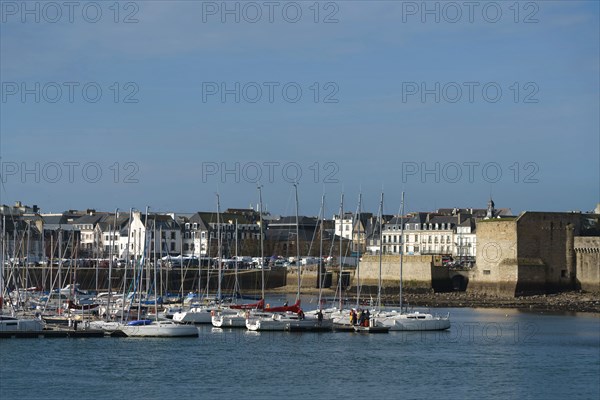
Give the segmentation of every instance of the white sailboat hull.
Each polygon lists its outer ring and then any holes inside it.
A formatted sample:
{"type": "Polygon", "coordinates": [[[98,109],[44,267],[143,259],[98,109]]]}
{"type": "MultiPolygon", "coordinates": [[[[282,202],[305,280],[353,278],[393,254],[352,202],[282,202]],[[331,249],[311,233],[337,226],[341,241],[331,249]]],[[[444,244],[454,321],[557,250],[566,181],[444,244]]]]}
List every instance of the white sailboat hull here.
{"type": "Polygon", "coordinates": [[[223,328],[246,328],[246,316],[237,314],[235,315],[226,315],[220,314],[212,317],[212,325],[216,327],[223,328]]]}
{"type": "Polygon", "coordinates": [[[186,311],[182,312],[178,312],[173,315],[173,321],[180,323],[207,324],[212,324],[212,317],[218,313],[225,315],[236,315],[238,310],[226,309],[228,308],[206,307],[196,307],[186,311]]]}
{"type": "Polygon", "coordinates": [[[285,331],[285,325],[274,313],[273,317],[251,318],[246,320],[246,326],[248,330],[253,331],[285,331]]]}
{"type": "Polygon", "coordinates": [[[101,330],[107,333],[112,333],[116,331],[121,330],[124,325],[118,322],[107,321],[103,321],[99,320],[101,321],[93,321],[89,322],[89,326],[92,330],[93,329],[101,330]]]}
{"type": "Polygon", "coordinates": [[[389,312],[391,313],[382,314],[376,317],[377,321],[385,326],[389,326],[391,331],[438,331],[445,330],[450,328],[450,320],[448,316],[444,317],[434,316],[432,314],[415,312],[413,313],[407,313],[389,312]]]}
{"type": "Polygon", "coordinates": [[[129,337],[198,337],[198,329],[192,325],[182,325],[173,323],[169,321],[170,322],[154,322],[148,325],[140,325],[138,326],[128,325],[123,326],[119,329],[129,337]]]}
{"type": "Polygon", "coordinates": [[[38,319],[18,318],[0,316],[0,332],[38,332],[43,330],[44,326],[44,322],[38,319]]]}
{"type": "Polygon", "coordinates": [[[290,316],[274,314],[272,317],[248,318],[246,321],[246,326],[248,330],[255,331],[323,331],[332,330],[333,326],[333,321],[330,319],[324,319],[321,321],[315,318],[308,318],[300,319],[294,316],[290,316]]]}
{"type": "Polygon", "coordinates": [[[211,314],[212,308],[199,307],[195,307],[187,311],[177,312],[173,314],[173,321],[180,323],[207,324],[211,324],[211,314]]]}

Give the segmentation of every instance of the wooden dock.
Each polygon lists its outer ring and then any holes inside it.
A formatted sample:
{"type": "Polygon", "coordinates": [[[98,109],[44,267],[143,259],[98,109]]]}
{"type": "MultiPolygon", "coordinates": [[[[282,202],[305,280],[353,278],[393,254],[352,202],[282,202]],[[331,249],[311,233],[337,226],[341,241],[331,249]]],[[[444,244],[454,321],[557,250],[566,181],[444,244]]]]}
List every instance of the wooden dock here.
{"type": "Polygon", "coordinates": [[[41,331],[34,332],[18,331],[10,331],[0,332],[0,338],[75,338],[96,338],[105,336],[104,331],[100,330],[89,330],[91,329],[83,330],[65,329],[57,328],[53,328],[49,329],[45,329],[41,331]]]}

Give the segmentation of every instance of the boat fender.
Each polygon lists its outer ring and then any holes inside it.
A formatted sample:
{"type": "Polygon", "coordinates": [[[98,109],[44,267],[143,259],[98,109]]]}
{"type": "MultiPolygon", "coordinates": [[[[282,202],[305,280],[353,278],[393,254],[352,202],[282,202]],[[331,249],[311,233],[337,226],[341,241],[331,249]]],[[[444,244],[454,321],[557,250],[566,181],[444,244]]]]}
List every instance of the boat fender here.
{"type": "Polygon", "coordinates": [[[215,316],[215,311],[213,310],[211,310],[211,316],[215,316]]]}

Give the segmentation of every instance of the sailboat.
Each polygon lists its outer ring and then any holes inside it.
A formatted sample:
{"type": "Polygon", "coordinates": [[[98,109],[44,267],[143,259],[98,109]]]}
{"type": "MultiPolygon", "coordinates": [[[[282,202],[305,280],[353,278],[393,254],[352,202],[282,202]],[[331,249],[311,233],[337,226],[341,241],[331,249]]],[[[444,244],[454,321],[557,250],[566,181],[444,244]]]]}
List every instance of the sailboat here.
{"type": "MultiPolygon", "coordinates": [[[[359,318],[359,324],[353,326],[354,331],[360,333],[389,333],[390,327],[386,326],[374,318],[371,317],[371,313],[367,309],[366,313],[366,317],[361,325],[359,318]]],[[[379,266],[379,275],[377,301],[377,306],[380,311],[381,307],[381,290],[382,284],[381,280],[382,268],[382,251],[383,217],[383,193],[381,194],[380,209],[379,213],[380,217],[379,223],[380,239],[379,266]]],[[[357,301],[357,308],[359,303],[357,301]]]]}
{"type": "MultiPolygon", "coordinates": [[[[0,332],[4,333],[11,332],[36,332],[44,330],[45,322],[38,318],[32,319],[32,318],[3,315],[5,284],[4,278],[5,258],[5,248],[6,234],[5,230],[6,224],[6,216],[2,215],[2,230],[0,240],[2,244],[0,251],[0,332]]],[[[9,298],[9,304],[14,307],[12,303],[9,298]]]]}
{"type": "MultiPolygon", "coordinates": [[[[158,319],[158,313],[155,313],[155,320],[148,320],[148,319],[132,321],[120,327],[120,331],[129,337],[198,337],[198,331],[196,327],[192,325],[183,325],[177,324],[170,320],[162,321],[158,319]]],[[[157,285],[157,261],[155,257],[153,264],[154,264],[154,280],[153,284],[155,293],[154,298],[154,306],[156,310],[158,309],[156,289],[157,285]]],[[[145,241],[144,252],[147,250],[147,238],[145,241]]],[[[148,214],[148,207],[146,211],[148,214]]]]}
{"type": "MultiPolygon", "coordinates": [[[[227,308],[223,308],[221,302],[222,263],[221,244],[220,202],[219,194],[217,194],[217,216],[218,256],[218,288],[217,297],[215,300],[215,304],[195,306],[186,311],[177,312],[173,314],[173,321],[180,323],[207,324],[212,324],[212,317],[219,313],[235,315],[238,312],[227,308]]],[[[207,279],[207,286],[209,282],[209,279],[207,279]]]]}
{"type": "MultiPolygon", "coordinates": [[[[333,328],[337,331],[342,331],[368,333],[385,333],[389,331],[389,327],[385,327],[381,324],[370,318],[363,323],[356,324],[351,322],[349,315],[359,309],[360,301],[360,265],[357,261],[357,289],[356,310],[342,310],[341,297],[342,293],[340,288],[340,309],[332,314],[334,324],[333,328]]],[[[380,218],[379,221],[380,233],[382,228],[383,208],[383,194],[382,194],[379,213],[380,218]]],[[[358,226],[360,227],[360,217],[362,201],[362,195],[359,195],[359,200],[357,214],[357,218],[358,226]]],[[[343,195],[339,214],[343,216],[343,195]]],[[[341,241],[340,243],[340,261],[341,259],[341,241]]],[[[380,241],[380,258],[381,256],[381,239],[380,241]]],[[[354,234],[354,227],[352,227],[352,234],[354,234]]],[[[339,286],[341,287],[341,276],[340,278],[339,286]]],[[[359,241],[360,239],[360,228],[359,229],[359,241]]],[[[381,287],[381,281],[378,286],[381,287]]]]}
{"type": "Polygon", "coordinates": [[[266,315],[255,315],[254,318],[248,318],[246,322],[246,327],[252,331],[330,331],[332,328],[332,320],[323,318],[323,313],[312,314],[307,316],[300,307],[301,267],[300,251],[299,218],[298,183],[294,183],[296,209],[295,207],[296,220],[296,258],[297,272],[298,276],[296,301],[294,305],[264,309],[263,311],[270,313],[266,315]]]}
{"type": "Polygon", "coordinates": [[[393,331],[438,331],[445,330],[450,328],[450,321],[449,314],[445,316],[439,316],[428,313],[422,313],[418,311],[409,312],[403,311],[402,297],[403,273],[404,237],[403,233],[404,199],[404,191],[401,198],[400,234],[400,290],[399,297],[400,311],[395,310],[389,311],[381,311],[375,316],[375,321],[389,328],[393,331]]]}
{"type": "MultiPolygon", "coordinates": [[[[212,313],[211,321],[213,326],[219,328],[246,328],[246,319],[248,316],[249,310],[264,309],[264,299],[262,299],[257,302],[252,304],[229,305],[231,310],[236,310],[235,314],[228,312],[222,312],[219,310],[212,313]]],[[[234,289],[236,292],[239,288],[238,275],[238,223],[236,219],[235,228],[235,282],[234,289]]]]}

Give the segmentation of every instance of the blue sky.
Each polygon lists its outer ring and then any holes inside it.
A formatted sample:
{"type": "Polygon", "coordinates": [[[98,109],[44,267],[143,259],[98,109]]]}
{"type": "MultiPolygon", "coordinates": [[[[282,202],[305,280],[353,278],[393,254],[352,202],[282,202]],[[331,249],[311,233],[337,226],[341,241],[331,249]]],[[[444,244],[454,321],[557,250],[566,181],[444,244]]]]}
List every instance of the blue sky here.
{"type": "Polygon", "coordinates": [[[423,2],[363,1],[320,2],[318,17],[313,2],[276,2],[272,23],[262,2],[227,2],[229,8],[240,7],[239,23],[232,14],[222,14],[222,2],[178,1],[121,2],[118,16],[112,2],[77,2],[72,23],[65,8],[55,24],[56,11],[42,2],[1,2],[0,65],[2,88],[0,123],[3,184],[0,203],[39,204],[45,212],[77,208],[109,209],[150,206],[154,210],[194,211],[215,209],[215,192],[221,193],[222,207],[244,207],[257,202],[256,171],[261,168],[264,201],[273,213],[294,213],[291,182],[299,169],[301,213],[317,215],[322,192],[326,193],[328,215],[338,210],[340,192],[346,193],[346,209],[355,210],[358,193],[362,190],[366,208],[376,213],[381,189],[386,193],[385,212],[397,212],[402,191],[406,191],[407,211],[430,210],[440,207],[484,207],[491,193],[497,206],[521,210],[591,210],[600,199],[599,2],[591,1],[493,2],[477,2],[471,17],[462,2],[426,2],[428,9],[439,8],[439,15],[424,13],[423,2]],[[98,86],[103,96],[95,103],[86,100],[82,89],[87,83],[91,100],[98,86]],[[239,103],[231,93],[221,98],[221,84],[233,92],[239,82],[239,103]],[[69,101],[67,82],[74,82],[73,101],[69,101]],[[261,8],[262,16],[253,22],[254,4],[261,8]],[[39,15],[22,13],[26,7],[34,10],[38,3],[39,15]],[[98,8],[103,12],[96,23],[91,23],[98,8]],[[293,103],[297,87],[303,94],[293,103]],[[269,102],[268,85],[275,89],[269,102]],[[221,177],[222,168],[234,171],[221,177]],[[33,91],[22,97],[24,87],[33,91]],[[422,97],[421,89],[433,91],[422,97]]]}

